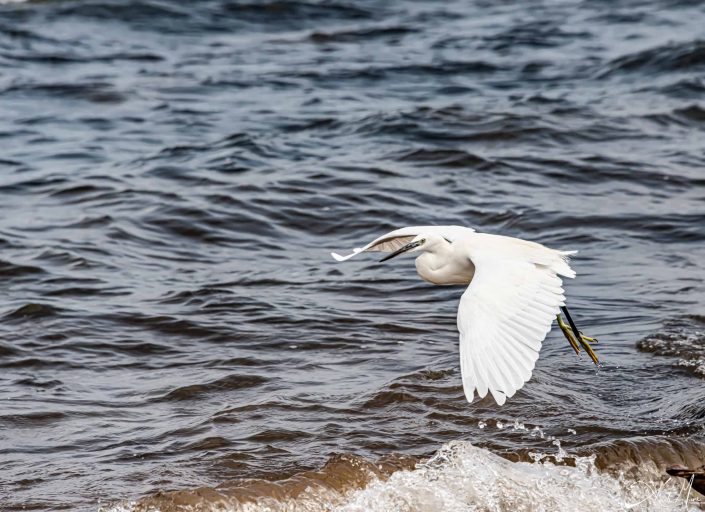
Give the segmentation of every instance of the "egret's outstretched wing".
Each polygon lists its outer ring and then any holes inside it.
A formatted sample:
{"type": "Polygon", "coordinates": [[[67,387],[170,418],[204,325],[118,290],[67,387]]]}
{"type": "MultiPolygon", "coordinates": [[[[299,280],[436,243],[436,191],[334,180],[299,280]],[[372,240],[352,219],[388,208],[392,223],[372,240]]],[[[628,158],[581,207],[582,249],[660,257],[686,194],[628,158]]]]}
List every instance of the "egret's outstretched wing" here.
{"type": "MultiPolygon", "coordinates": [[[[474,278],[460,299],[457,321],[460,337],[460,358],[463,387],[467,400],[472,402],[475,390],[482,399],[489,391],[500,406],[530,379],[544,339],[565,300],[560,274],[570,277],[575,275],[565,261],[567,254],[540,246],[530,247],[525,252],[497,238],[480,240],[476,248],[469,250],[469,256],[475,266],[474,278]]],[[[493,235],[476,235],[480,237],[493,235]]]]}
{"type": "Polygon", "coordinates": [[[398,229],[381,236],[361,248],[354,248],[352,253],[345,256],[332,252],[331,254],[336,261],[344,261],[349,259],[361,252],[373,251],[392,252],[400,248],[421,233],[433,233],[443,237],[452,242],[465,234],[474,232],[474,229],[461,226],[413,226],[398,229]]]}

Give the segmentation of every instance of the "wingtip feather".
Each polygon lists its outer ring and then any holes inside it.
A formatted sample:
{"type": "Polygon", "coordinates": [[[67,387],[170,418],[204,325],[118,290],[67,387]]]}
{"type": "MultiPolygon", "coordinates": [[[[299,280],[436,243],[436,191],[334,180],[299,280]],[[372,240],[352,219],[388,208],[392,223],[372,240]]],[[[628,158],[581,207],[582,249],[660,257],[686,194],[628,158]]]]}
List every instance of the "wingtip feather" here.
{"type": "Polygon", "coordinates": [[[490,391],[497,405],[501,406],[505,404],[507,396],[501,391],[490,389],[490,391]]]}
{"type": "Polygon", "coordinates": [[[352,253],[348,255],[344,256],[334,252],[331,252],[331,256],[337,261],[340,262],[345,261],[349,259],[363,251],[363,248],[354,248],[352,253]]]}

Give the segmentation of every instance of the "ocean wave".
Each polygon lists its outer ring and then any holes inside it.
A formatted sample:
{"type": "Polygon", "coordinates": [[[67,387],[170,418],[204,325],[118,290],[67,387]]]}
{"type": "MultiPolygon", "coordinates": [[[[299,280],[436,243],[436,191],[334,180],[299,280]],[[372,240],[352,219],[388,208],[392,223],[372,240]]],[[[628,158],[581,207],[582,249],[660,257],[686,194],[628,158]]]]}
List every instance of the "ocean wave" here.
{"type": "Polygon", "coordinates": [[[674,42],[622,56],[609,63],[609,67],[605,75],[617,72],[630,72],[647,71],[652,73],[682,71],[702,68],[705,64],[705,41],[698,40],[683,42],[674,42]]]}
{"type": "Polygon", "coordinates": [[[393,512],[542,511],[547,510],[578,511],[632,510],[657,512],[699,510],[704,498],[689,490],[683,482],[668,477],[654,462],[644,461],[638,465],[624,465],[606,470],[597,469],[596,456],[576,456],[567,454],[555,440],[555,453],[531,452],[528,461],[513,462],[467,441],[455,441],[446,444],[428,460],[417,462],[409,458],[388,459],[374,463],[355,456],[336,456],[321,471],[303,473],[282,481],[272,482],[253,480],[230,482],[214,488],[202,488],[192,491],[161,492],[136,502],[124,502],[103,507],[101,512],[196,512],[261,512],[393,512]]]}
{"type": "Polygon", "coordinates": [[[673,361],[675,366],[681,368],[698,377],[705,378],[705,317],[698,315],[689,315],[676,319],[669,320],[661,331],[648,336],[640,340],[637,344],[637,348],[642,351],[652,353],[657,356],[670,357],[673,361]]]}
{"type": "Polygon", "coordinates": [[[578,504],[627,502],[622,486],[660,485],[664,463],[698,466],[703,460],[702,323],[683,315],[701,314],[705,229],[702,212],[704,107],[702,7],[672,0],[624,5],[582,2],[521,3],[342,0],[39,0],[0,5],[0,140],[3,144],[0,187],[0,364],[4,388],[3,473],[11,491],[0,508],[94,510],[97,499],[156,499],[157,489],[182,490],[183,504],[240,498],[253,507],[273,506],[317,510],[448,506],[490,508],[505,499],[530,508],[503,475],[540,474],[557,482],[536,498],[563,507],[561,489],[578,504]],[[576,357],[557,330],[547,337],[531,381],[501,409],[489,398],[466,403],[459,374],[455,315],[461,288],[430,286],[417,280],[410,258],[383,265],[371,255],[337,266],[329,250],[355,246],[386,231],[412,224],[460,224],[581,252],[573,261],[580,278],[564,284],[579,326],[600,339],[601,370],[576,357]],[[529,454],[550,451],[553,435],[576,457],[596,456],[593,469],[572,474],[610,495],[593,503],[565,482],[554,450],[540,465],[529,454]],[[493,469],[499,488],[470,500],[462,489],[480,489],[480,475],[459,474],[462,466],[493,469]],[[415,465],[452,440],[472,440],[472,447],[457,446],[432,463],[415,465]],[[622,462],[631,468],[621,481],[615,471],[622,462]],[[517,418],[526,426],[522,431],[505,428],[517,418]],[[423,501],[444,492],[449,501],[423,501]]]}

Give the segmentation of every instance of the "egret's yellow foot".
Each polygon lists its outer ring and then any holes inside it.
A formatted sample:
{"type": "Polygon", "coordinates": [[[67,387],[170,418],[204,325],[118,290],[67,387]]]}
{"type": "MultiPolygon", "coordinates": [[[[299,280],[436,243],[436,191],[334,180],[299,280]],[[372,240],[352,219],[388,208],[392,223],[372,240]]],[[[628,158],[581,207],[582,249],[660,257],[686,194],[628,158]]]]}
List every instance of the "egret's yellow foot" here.
{"type": "Polygon", "coordinates": [[[575,352],[578,354],[580,353],[580,349],[575,339],[570,326],[565,323],[562,319],[560,315],[557,315],[557,322],[559,327],[575,352]]]}
{"type": "Polygon", "coordinates": [[[577,342],[573,331],[571,327],[563,321],[561,315],[557,315],[557,319],[558,325],[561,330],[576,354],[579,354],[580,350],[579,343],[594,363],[594,364],[599,366],[599,360],[589,343],[598,343],[597,339],[586,336],[579,332],[580,336],[577,342]]]}
{"type": "Polygon", "coordinates": [[[580,331],[579,331],[583,340],[589,343],[597,343],[599,342],[598,339],[586,336],[580,331]]]}

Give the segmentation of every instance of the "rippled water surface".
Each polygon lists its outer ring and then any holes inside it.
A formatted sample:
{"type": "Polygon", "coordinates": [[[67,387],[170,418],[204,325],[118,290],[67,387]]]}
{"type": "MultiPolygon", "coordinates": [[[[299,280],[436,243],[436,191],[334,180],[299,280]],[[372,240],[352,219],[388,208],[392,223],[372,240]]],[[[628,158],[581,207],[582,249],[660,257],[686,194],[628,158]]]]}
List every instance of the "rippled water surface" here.
{"type": "Polygon", "coordinates": [[[217,506],[253,510],[608,510],[681,510],[696,505],[679,482],[665,480],[665,466],[705,464],[705,78],[705,5],[688,2],[535,2],[319,0],[243,1],[54,0],[0,5],[0,398],[0,501],[2,510],[210,510],[217,506]],[[574,355],[558,330],[548,336],[532,380],[500,409],[491,399],[466,404],[460,382],[455,314],[462,287],[434,287],[419,280],[409,257],[381,264],[371,255],[336,265],[328,251],[356,246],[392,228],[417,224],[459,224],[581,251],[572,263],[579,278],[566,284],[569,303],[582,330],[600,339],[601,371],[574,355]]]}

